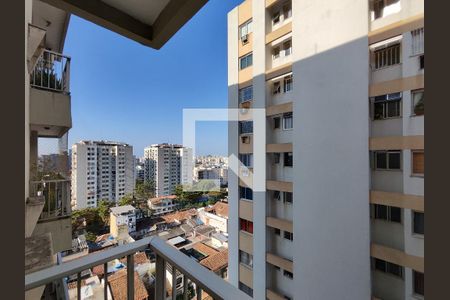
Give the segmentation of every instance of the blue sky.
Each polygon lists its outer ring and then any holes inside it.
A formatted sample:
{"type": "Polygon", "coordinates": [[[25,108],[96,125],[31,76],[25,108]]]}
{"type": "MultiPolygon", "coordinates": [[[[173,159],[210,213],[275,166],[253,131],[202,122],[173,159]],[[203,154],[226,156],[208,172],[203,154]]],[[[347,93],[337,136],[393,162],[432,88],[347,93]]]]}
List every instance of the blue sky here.
{"type": "MultiPolygon", "coordinates": [[[[182,108],[227,108],[227,13],[243,0],[211,0],[159,50],[151,49],[87,21],[72,15],[65,43],[64,54],[71,56],[72,128],[69,132],[69,146],[82,139],[102,139],[122,141],[133,145],[135,155],[142,156],[144,147],[150,144],[163,142],[182,143],[182,108]]],[[[200,122],[197,126],[197,154],[227,154],[227,122],[200,122]]],[[[43,149],[55,147],[43,146],[43,149]]]]}

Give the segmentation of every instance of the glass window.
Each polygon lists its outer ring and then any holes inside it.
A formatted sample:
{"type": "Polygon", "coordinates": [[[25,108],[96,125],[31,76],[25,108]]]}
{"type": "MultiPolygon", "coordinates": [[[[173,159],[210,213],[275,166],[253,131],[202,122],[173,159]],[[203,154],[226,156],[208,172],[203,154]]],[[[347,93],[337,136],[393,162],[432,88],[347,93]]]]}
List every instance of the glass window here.
{"type": "Polygon", "coordinates": [[[289,75],[284,78],[284,91],[285,93],[291,91],[292,91],[293,87],[293,82],[292,75],[289,75]]]}
{"type": "Polygon", "coordinates": [[[253,234],[253,222],[244,219],[240,219],[240,230],[248,232],[252,234],[253,234]]]}
{"type": "Polygon", "coordinates": [[[253,96],[253,88],[252,86],[248,86],[248,87],[243,88],[239,90],[239,103],[244,103],[244,102],[252,100],[253,96]]]}
{"type": "Polygon", "coordinates": [[[252,189],[247,187],[243,187],[241,186],[239,187],[240,191],[240,198],[243,198],[249,200],[253,200],[253,196],[252,189]]]}
{"type": "Polygon", "coordinates": [[[251,297],[253,297],[253,289],[249,287],[243,283],[239,281],[239,289],[241,290],[251,297]]]}
{"type": "Polygon", "coordinates": [[[415,234],[419,234],[424,235],[424,213],[414,211],[413,214],[413,231],[415,234]]]}
{"type": "Polygon", "coordinates": [[[395,207],[376,204],[373,204],[373,217],[376,219],[386,220],[387,221],[401,223],[401,218],[402,220],[401,213],[401,208],[395,207]]]}
{"type": "Polygon", "coordinates": [[[240,36],[241,38],[248,34],[252,32],[252,20],[249,20],[249,21],[242,25],[241,24],[240,31],[240,36]]]}
{"type": "Polygon", "coordinates": [[[286,231],[284,231],[284,238],[289,240],[292,241],[293,241],[293,233],[286,231]]]}
{"type": "Polygon", "coordinates": [[[400,153],[398,152],[389,152],[388,155],[388,165],[389,169],[400,169],[400,153]]]}
{"type": "Polygon", "coordinates": [[[380,170],[400,170],[401,168],[401,151],[397,150],[392,150],[394,151],[374,151],[375,161],[375,169],[380,170]]]}
{"type": "Polygon", "coordinates": [[[290,3],[283,5],[283,11],[284,19],[287,19],[291,17],[292,15],[292,5],[290,3]]]}
{"type": "Polygon", "coordinates": [[[281,233],[280,229],[276,228],[274,228],[274,231],[275,235],[278,235],[278,237],[281,233]]]}
{"type": "Polygon", "coordinates": [[[253,165],[253,154],[240,154],[240,160],[244,166],[248,167],[252,167],[253,165]]]}
{"type": "Polygon", "coordinates": [[[424,90],[422,89],[418,90],[416,90],[411,92],[412,98],[412,105],[413,115],[419,116],[420,115],[424,115],[424,90]]]}
{"type": "Polygon", "coordinates": [[[291,152],[285,152],[284,155],[284,166],[291,167],[293,166],[293,153],[291,152]]]}
{"type": "Polygon", "coordinates": [[[284,51],[285,56],[289,56],[292,52],[292,42],[293,41],[289,40],[285,42],[284,43],[283,45],[284,51]]]}
{"type": "Polygon", "coordinates": [[[276,200],[280,200],[280,191],[273,191],[273,199],[276,200]]]}
{"type": "Polygon", "coordinates": [[[283,192],[284,201],[285,203],[289,203],[292,204],[293,200],[293,193],[291,192],[283,192]]]}
{"type": "Polygon", "coordinates": [[[401,63],[400,62],[400,43],[395,43],[397,44],[387,46],[380,49],[378,49],[374,51],[375,61],[375,69],[379,69],[401,63]]]}
{"type": "Polygon", "coordinates": [[[372,98],[373,102],[373,119],[378,120],[396,117],[401,117],[401,107],[402,93],[394,93],[378,96],[372,98]]]}
{"type": "Polygon", "coordinates": [[[252,53],[249,54],[244,56],[240,58],[240,69],[244,69],[250,66],[252,66],[252,53]]]}
{"type": "Polygon", "coordinates": [[[413,270],[413,275],[414,287],[414,293],[420,295],[424,296],[424,273],[423,273],[413,270]]]}
{"type": "Polygon", "coordinates": [[[241,121],[240,123],[239,121],[240,133],[240,134],[251,133],[253,133],[253,122],[251,121],[241,121]]]}
{"type": "Polygon", "coordinates": [[[377,270],[397,276],[401,278],[403,278],[404,269],[402,266],[392,263],[376,258],[372,258],[372,267],[377,270]]]}
{"type": "Polygon", "coordinates": [[[280,153],[273,153],[273,160],[274,164],[278,164],[280,161],[280,153]]]}
{"type": "Polygon", "coordinates": [[[252,255],[241,250],[239,250],[239,262],[251,268],[253,267],[253,257],[252,255]]]}
{"type": "Polygon", "coordinates": [[[272,49],[272,53],[273,59],[277,59],[280,55],[280,48],[281,47],[277,46],[272,49]]]}
{"type": "Polygon", "coordinates": [[[286,270],[283,270],[283,274],[284,276],[290,278],[288,279],[293,279],[293,273],[286,270]]]}
{"type": "Polygon", "coordinates": [[[272,92],[274,95],[277,94],[281,93],[281,85],[279,81],[273,83],[273,87],[272,92]]]}
{"type": "Polygon", "coordinates": [[[277,12],[273,14],[272,19],[272,24],[275,25],[279,23],[280,21],[280,14],[281,13],[277,12]]]}
{"type": "Polygon", "coordinates": [[[424,28],[421,28],[411,31],[412,41],[412,45],[411,43],[412,49],[412,55],[416,55],[421,54],[424,52],[424,28]]]}
{"type": "Polygon", "coordinates": [[[288,129],[292,129],[293,127],[293,113],[291,112],[292,113],[287,113],[283,114],[283,129],[287,130],[288,129]]]}

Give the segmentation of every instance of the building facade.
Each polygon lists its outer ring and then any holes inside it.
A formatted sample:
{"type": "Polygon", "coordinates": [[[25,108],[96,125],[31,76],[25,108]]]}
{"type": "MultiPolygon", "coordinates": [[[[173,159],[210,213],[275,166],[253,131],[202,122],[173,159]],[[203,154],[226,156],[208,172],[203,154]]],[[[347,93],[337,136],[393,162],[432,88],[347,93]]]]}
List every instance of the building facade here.
{"type": "Polygon", "coordinates": [[[424,199],[423,195],[424,153],[423,119],[424,115],[424,0],[331,1],[299,0],[246,0],[228,14],[228,74],[229,108],[240,108],[239,121],[229,123],[229,154],[239,158],[251,180],[244,181],[231,171],[229,175],[229,281],[256,299],[371,299],[414,299],[424,297],[424,199]],[[265,119],[261,136],[253,135],[255,119],[245,113],[248,108],[265,109],[265,119]],[[253,173],[265,177],[265,191],[253,190],[253,173]],[[264,163],[253,163],[260,148],[265,148],[264,163]]]}
{"type": "Polygon", "coordinates": [[[167,196],[173,194],[177,185],[184,184],[192,184],[193,180],[193,160],[192,149],[184,147],[182,145],[162,143],[164,144],[154,144],[144,149],[144,156],[145,160],[144,167],[144,177],[146,181],[154,182],[155,188],[155,193],[157,197],[162,196],[167,196]]]}
{"type": "Polygon", "coordinates": [[[129,205],[113,207],[110,210],[110,231],[111,235],[117,238],[119,235],[121,226],[125,226],[129,229],[127,233],[131,233],[136,231],[136,210],[133,206],[129,205]]]}
{"type": "Polygon", "coordinates": [[[176,210],[179,206],[176,195],[171,195],[167,196],[162,196],[149,199],[148,200],[148,206],[153,216],[158,216],[167,214],[172,212],[176,210]]]}
{"type": "Polygon", "coordinates": [[[82,141],[72,146],[72,206],[76,209],[80,209],[88,207],[96,207],[100,200],[105,200],[117,202],[126,195],[132,194],[135,187],[135,171],[133,153],[133,146],[124,143],[105,141],[82,141]]]}

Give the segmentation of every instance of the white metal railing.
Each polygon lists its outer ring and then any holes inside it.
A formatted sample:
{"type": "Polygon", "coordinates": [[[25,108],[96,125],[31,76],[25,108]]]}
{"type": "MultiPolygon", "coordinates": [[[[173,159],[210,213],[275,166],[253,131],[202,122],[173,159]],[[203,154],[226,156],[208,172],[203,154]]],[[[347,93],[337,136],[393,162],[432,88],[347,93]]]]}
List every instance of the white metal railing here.
{"type": "Polygon", "coordinates": [[[70,93],[70,57],[59,53],[48,50],[43,50],[30,76],[30,83],[32,87],[49,90],[57,92],[70,93]]]}
{"type": "MultiPolygon", "coordinates": [[[[183,288],[182,293],[178,293],[177,288],[172,288],[172,299],[175,300],[178,296],[183,295],[183,299],[188,299],[188,281],[191,281],[195,286],[195,299],[202,299],[202,291],[206,292],[214,299],[218,300],[235,299],[250,300],[251,298],[243,292],[191,259],[181,252],[168,244],[159,237],[153,236],[131,243],[119,246],[58,265],[29,274],[25,276],[25,291],[44,285],[56,282],[75,274],[77,275],[77,291],[78,299],[81,299],[81,272],[95,266],[103,264],[104,270],[107,270],[107,262],[127,256],[127,300],[134,299],[134,253],[150,249],[156,254],[155,300],[166,300],[166,270],[168,263],[171,267],[171,274],[181,273],[183,277],[183,288]]],[[[104,284],[104,299],[108,299],[108,284],[104,284]]],[[[172,286],[176,286],[176,282],[177,276],[172,276],[172,286]]],[[[108,275],[105,271],[103,282],[108,282],[108,275]]]]}
{"type": "Polygon", "coordinates": [[[45,220],[68,216],[71,214],[70,193],[70,180],[64,179],[57,179],[53,180],[30,181],[30,194],[33,196],[44,196],[45,202],[43,210],[39,218],[40,221],[45,220]]]}

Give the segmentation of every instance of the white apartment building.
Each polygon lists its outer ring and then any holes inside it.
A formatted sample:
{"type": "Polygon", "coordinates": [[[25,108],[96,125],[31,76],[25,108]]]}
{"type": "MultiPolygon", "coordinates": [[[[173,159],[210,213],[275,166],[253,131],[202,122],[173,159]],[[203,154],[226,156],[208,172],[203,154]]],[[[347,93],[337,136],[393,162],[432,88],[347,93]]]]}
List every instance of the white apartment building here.
{"type": "Polygon", "coordinates": [[[149,199],[148,200],[148,206],[151,211],[153,216],[158,216],[170,213],[174,211],[179,205],[178,201],[176,199],[176,195],[171,195],[167,196],[162,196],[149,199]]]}
{"type": "Polygon", "coordinates": [[[192,184],[193,180],[193,160],[192,149],[184,147],[181,145],[164,143],[162,144],[154,144],[144,149],[144,156],[145,160],[144,167],[144,179],[155,183],[155,193],[157,197],[170,195],[174,193],[176,186],[182,184],[192,184]]]}
{"type": "Polygon", "coordinates": [[[226,167],[206,167],[200,166],[194,168],[194,180],[196,181],[204,179],[207,180],[219,180],[221,185],[226,185],[228,182],[228,168],[226,167]]]}
{"type": "Polygon", "coordinates": [[[99,200],[105,200],[117,202],[126,195],[132,194],[135,187],[135,171],[133,153],[133,146],[124,143],[107,141],[82,141],[72,146],[72,206],[76,209],[80,209],[88,207],[96,207],[99,200]]]}
{"type": "Polygon", "coordinates": [[[128,233],[135,232],[136,230],[136,210],[133,206],[129,205],[113,207],[110,210],[110,231],[113,236],[117,238],[120,232],[120,227],[126,225],[128,229],[128,233]]]}
{"type": "Polygon", "coordinates": [[[255,299],[424,299],[424,36],[424,0],[418,0],[246,0],[228,14],[228,89],[230,108],[265,108],[265,125],[254,127],[264,132],[260,137],[253,134],[255,119],[241,111],[238,121],[229,124],[229,155],[236,155],[246,167],[265,178],[265,191],[253,190],[254,178],[244,181],[231,171],[229,177],[229,281],[255,299]],[[259,153],[256,149],[265,149],[264,163],[252,163],[259,153]]]}

